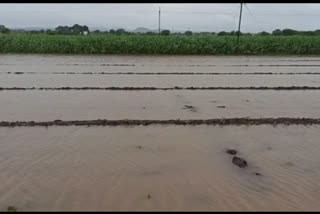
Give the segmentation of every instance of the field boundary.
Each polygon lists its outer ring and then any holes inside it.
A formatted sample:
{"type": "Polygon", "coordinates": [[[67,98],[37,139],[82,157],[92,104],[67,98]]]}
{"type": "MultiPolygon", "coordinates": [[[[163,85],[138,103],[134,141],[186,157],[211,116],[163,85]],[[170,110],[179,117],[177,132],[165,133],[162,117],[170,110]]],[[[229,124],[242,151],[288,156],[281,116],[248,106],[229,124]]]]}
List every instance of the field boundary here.
{"type": "Polygon", "coordinates": [[[58,120],[38,122],[32,121],[17,121],[13,122],[3,121],[0,122],[0,127],[29,127],[38,126],[42,127],[55,126],[137,126],[141,125],[145,126],[150,125],[218,125],[222,126],[231,125],[320,125],[320,118],[295,118],[281,117],[279,118],[228,118],[206,119],[202,119],[182,120],[178,119],[164,120],[130,120],[126,119],[122,120],[109,120],[105,119],[89,120],[76,120],[68,121],[58,120]]]}
{"type": "Polygon", "coordinates": [[[0,74],[4,74],[19,75],[28,74],[53,75],[51,74],[58,75],[320,75],[320,72],[0,72],[0,74]]]}
{"type": "Polygon", "coordinates": [[[163,88],[153,87],[0,87],[0,91],[19,91],[32,90],[49,91],[47,90],[54,91],[79,90],[94,90],[117,91],[146,91],[153,90],[151,91],[160,90],[320,90],[320,86],[314,86],[316,87],[310,86],[289,86],[267,87],[263,86],[259,87],[251,87],[253,86],[247,87],[182,87],[176,86],[174,87],[167,87],[163,88]]]}

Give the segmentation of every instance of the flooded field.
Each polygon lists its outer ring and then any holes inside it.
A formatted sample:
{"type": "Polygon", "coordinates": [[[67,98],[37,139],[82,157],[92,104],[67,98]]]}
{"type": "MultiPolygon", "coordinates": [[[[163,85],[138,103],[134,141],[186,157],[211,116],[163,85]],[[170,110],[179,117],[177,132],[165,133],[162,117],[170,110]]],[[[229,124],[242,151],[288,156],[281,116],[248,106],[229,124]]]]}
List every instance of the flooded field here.
{"type": "Polygon", "coordinates": [[[320,118],[320,88],[299,90],[295,88],[280,90],[251,89],[231,90],[179,90],[175,87],[320,87],[320,57],[225,57],[193,56],[82,56],[39,55],[0,55],[0,172],[0,210],[6,210],[8,206],[15,206],[20,211],[168,211],[303,211],[319,211],[320,187],[319,181],[320,171],[320,145],[318,141],[320,137],[319,125],[301,125],[289,124],[296,118],[320,118]],[[276,118],[289,118],[284,125],[256,125],[249,123],[238,126],[232,124],[222,125],[156,125],[158,120],[168,120],[253,118],[257,119],[276,118]],[[119,120],[119,126],[62,126],[59,121],[80,120],[92,121],[98,119],[119,120]],[[56,121],[55,127],[33,127],[33,123],[27,123],[29,127],[4,127],[5,121],[12,122],[33,121],[37,122],[56,121]],[[37,87],[96,87],[98,89],[75,90],[7,90],[16,87],[22,88],[37,87]],[[139,90],[133,89],[97,90],[101,87],[172,87],[170,90],[139,90]],[[150,125],[123,125],[127,119],[136,120],[154,120],[150,125]],[[237,166],[236,156],[246,161],[244,167],[237,166]],[[236,154],[226,154],[227,149],[234,149],[236,154]]]}
{"type": "Polygon", "coordinates": [[[149,87],[187,87],[191,86],[198,87],[208,87],[212,86],[221,87],[241,87],[256,86],[254,87],[265,86],[273,87],[282,86],[320,86],[320,73],[317,75],[83,75],[61,74],[41,74],[19,75],[5,74],[1,75],[0,83],[1,87],[70,87],[121,87],[131,86],[132,87],[138,87],[142,86],[149,87]]]}
{"type": "Polygon", "coordinates": [[[263,117],[311,117],[320,118],[320,91],[315,90],[299,91],[271,91],[267,90],[257,91],[242,90],[196,91],[99,91],[90,90],[82,91],[71,91],[4,91],[0,92],[0,100],[6,100],[1,104],[0,119],[6,121],[14,121],[18,120],[23,121],[33,120],[38,121],[45,121],[58,119],[65,120],[70,120],[111,119],[199,119],[239,117],[252,117],[256,118],[263,117]]]}

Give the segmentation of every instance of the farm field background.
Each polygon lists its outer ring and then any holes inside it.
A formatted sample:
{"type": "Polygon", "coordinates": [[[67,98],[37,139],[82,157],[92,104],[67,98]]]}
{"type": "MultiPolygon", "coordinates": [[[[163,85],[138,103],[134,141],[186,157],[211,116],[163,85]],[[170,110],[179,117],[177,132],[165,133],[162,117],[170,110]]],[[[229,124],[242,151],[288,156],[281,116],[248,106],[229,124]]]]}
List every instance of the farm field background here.
{"type": "Polygon", "coordinates": [[[320,54],[320,37],[316,36],[241,36],[239,48],[237,51],[236,36],[172,36],[128,35],[119,36],[113,35],[94,35],[82,36],[60,35],[52,35],[4,34],[0,36],[0,53],[41,53],[64,54],[159,54],[182,55],[234,55],[238,54],[243,55],[315,55],[320,54]]]}

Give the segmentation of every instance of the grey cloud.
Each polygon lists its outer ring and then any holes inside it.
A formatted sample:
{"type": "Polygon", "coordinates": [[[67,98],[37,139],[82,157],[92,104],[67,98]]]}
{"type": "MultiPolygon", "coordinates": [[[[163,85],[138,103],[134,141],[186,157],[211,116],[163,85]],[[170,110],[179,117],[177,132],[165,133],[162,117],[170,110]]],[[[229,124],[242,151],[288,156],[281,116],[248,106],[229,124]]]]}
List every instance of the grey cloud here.
{"type": "MultiPolygon", "coordinates": [[[[109,28],[122,27],[128,29],[134,29],[138,27],[145,27],[154,29],[158,27],[158,7],[161,6],[162,16],[161,20],[162,28],[174,30],[215,31],[215,32],[236,30],[238,21],[239,11],[239,4],[0,4],[0,23],[12,28],[23,27],[46,27],[53,28],[59,25],[85,24],[91,28],[100,27],[109,28]]],[[[320,4],[247,4],[243,9],[243,22],[242,31],[249,32],[256,32],[264,30],[269,32],[277,28],[291,28],[299,30],[311,30],[320,29],[317,19],[320,14],[320,4]]]]}

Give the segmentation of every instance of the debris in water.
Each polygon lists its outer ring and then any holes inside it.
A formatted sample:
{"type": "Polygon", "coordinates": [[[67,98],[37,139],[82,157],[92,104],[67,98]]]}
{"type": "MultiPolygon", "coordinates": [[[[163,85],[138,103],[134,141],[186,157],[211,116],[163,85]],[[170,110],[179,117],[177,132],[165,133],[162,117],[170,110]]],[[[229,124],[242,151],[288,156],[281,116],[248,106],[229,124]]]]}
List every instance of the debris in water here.
{"type": "Polygon", "coordinates": [[[295,166],[294,165],[294,163],[290,162],[285,163],[285,165],[289,167],[295,166]]]}
{"type": "Polygon", "coordinates": [[[196,112],[197,111],[195,107],[191,105],[184,105],[184,108],[181,109],[188,109],[193,112],[196,112]]]}
{"type": "Polygon", "coordinates": [[[183,106],[187,109],[190,109],[195,108],[193,106],[189,105],[185,105],[183,106]]]}
{"type": "Polygon", "coordinates": [[[7,211],[10,212],[16,212],[17,210],[18,209],[14,206],[8,206],[7,211]]]}
{"type": "Polygon", "coordinates": [[[227,149],[226,152],[227,153],[231,155],[233,155],[237,154],[237,151],[234,149],[227,149]]]}
{"type": "Polygon", "coordinates": [[[232,163],[240,167],[240,168],[244,168],[247,167],[247,163],[246,160],[245,160],[242,158],[235,156],[234,156],[232,160],[232,163]]]}

